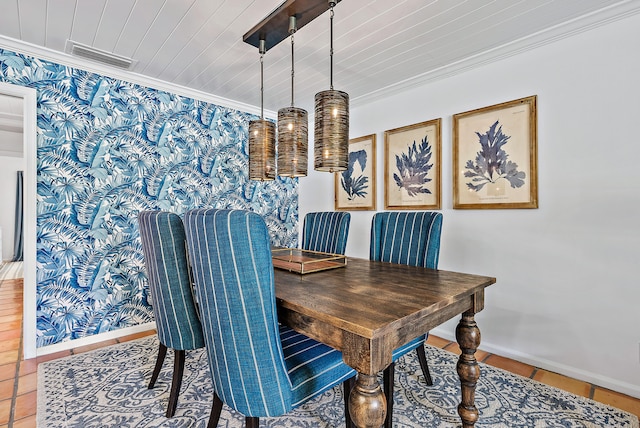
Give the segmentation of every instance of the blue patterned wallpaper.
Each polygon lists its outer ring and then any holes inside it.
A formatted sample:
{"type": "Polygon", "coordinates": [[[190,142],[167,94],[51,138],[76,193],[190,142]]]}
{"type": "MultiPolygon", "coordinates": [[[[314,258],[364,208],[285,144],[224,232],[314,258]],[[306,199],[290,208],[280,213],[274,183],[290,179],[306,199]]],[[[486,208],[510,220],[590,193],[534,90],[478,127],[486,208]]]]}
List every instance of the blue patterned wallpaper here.
{"type": "Polygon", "coordinates": [[[140,210],[157,209],[182,213],[194,207],[212,207],[249,209],[264,216],[276,245],[297,245],[298,209],[297,180],[283,179],[262,183],[248,180],[247,130],[249,120],[256,118],[247,113],[118,80],[0,49],[0,81],[37,89],[38,116],[37,183],[37,347],[153,321],[137,225],[137,214],[140,210]]]}

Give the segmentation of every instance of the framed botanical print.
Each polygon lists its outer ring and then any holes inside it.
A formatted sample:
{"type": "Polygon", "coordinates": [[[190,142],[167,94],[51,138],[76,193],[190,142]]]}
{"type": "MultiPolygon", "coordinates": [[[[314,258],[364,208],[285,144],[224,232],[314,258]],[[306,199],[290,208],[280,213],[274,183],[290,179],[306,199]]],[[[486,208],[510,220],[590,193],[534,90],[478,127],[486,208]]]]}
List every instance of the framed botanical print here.
{"type": "Polygon", "coordinates": [[[453,115],[453,209],[461,209],[538,208],[537,189],[537,96],[523,98],[462,113],[453,115]]]}
{"type": "Polygon", "coordinates": [[[348,166],[346,171],[334,173],[335,179],[335,210],[376,210],[376,135],[373,134],[349,140],[348,166]]]}
{"type": "Polygon", "coordinates": [[[385,209],[405,209],[409,210],[426,209],[441,209],[441,119],[435,119],[407,126],[385,131],[384,138],[384,187],[385,209]]]}

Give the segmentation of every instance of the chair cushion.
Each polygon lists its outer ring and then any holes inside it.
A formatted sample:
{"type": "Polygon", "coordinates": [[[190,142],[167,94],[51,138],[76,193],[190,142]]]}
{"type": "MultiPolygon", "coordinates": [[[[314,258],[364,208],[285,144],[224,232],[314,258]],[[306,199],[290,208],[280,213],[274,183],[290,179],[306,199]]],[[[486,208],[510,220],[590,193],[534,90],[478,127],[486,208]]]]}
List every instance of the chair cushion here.
{"type": "Polygon", "coordinates": [[[294,407],[334,386],[339,382],[343,382],[356,374],[355,370],[344,363],[342,359],[342,353],[328,346],[299,333],[284,325],[280,325],[280,336],[288,374],[292,384],[293,402],[294,407]]]}

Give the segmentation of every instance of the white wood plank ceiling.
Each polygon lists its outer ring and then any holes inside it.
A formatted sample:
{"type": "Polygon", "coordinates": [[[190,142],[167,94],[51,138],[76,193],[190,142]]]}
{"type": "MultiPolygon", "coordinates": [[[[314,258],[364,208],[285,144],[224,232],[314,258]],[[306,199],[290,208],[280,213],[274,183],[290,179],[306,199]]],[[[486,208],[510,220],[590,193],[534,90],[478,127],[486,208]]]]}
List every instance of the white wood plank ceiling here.
{"type": "MultiPolygon", "coordinates": [[[[412,82],[436,78],[452,71],[521,51],[595,25],[640,11],[640,0],[342,0],[335,8],[335,34],[334,87],[349,93],[354,105],[373,96],[412,82]]],[[[0,16],[0,35],[63,53],[67,39],[135,60],[131,72],[259,107],[259,55],[256,48],[242,41],[242,36],[280,4],[282,0],[0,0],[3,4],[0,16]]],[[[329,14],[325,13],[296,33],[296,105],[312,112],[314,93],[329,88],[329,14]]],[[[265,54],[265,109],[274,111],[290,104],[290,42],[288,38],[265,54]]]]}

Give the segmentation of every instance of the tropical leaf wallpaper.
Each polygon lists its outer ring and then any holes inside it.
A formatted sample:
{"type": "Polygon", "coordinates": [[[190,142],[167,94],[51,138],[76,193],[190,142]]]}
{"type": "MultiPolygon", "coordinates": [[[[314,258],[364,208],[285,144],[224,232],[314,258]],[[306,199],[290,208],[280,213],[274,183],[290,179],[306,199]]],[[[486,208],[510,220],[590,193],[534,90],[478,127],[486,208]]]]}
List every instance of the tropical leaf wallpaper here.
{"type": "Polygon", "coordinates": [[[37,346],[40,347],[152,321],[142,251],[138,233],[137,215],[140,210],[168,210],[179,214],[196,207],[239,208],[257,212],[266,219],[274,245],[297,246],[298,210],[297,179],[280,179],[263,183],[248,180],[247,129],[251,114],[72,68],[0,49],[0,81],[35,88],[37,92],[37,346]]]}

